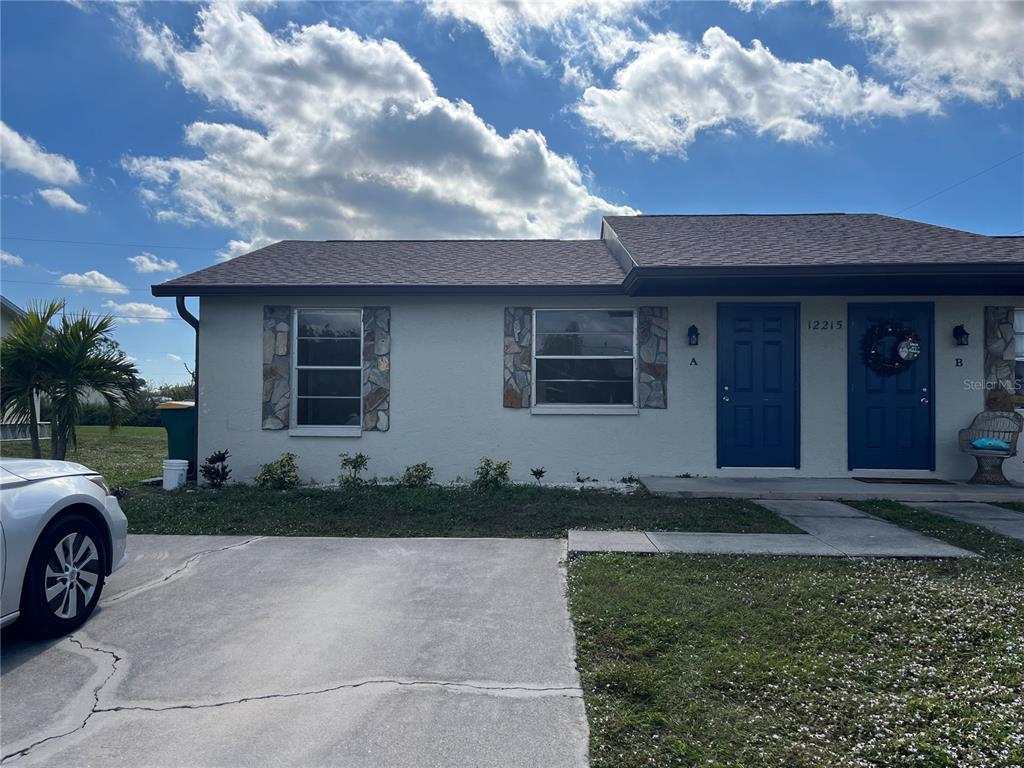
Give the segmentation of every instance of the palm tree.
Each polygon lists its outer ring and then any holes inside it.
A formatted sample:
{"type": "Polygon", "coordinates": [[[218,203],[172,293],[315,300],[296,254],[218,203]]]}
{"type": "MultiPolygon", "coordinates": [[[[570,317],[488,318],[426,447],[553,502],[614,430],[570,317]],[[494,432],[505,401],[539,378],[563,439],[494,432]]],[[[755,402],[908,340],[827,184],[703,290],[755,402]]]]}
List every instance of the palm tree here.
{"type": "Polygon", "coordinates": [[[140,394],[144,384],[137,369],[117,346],[112,344],[109,335],[115,322],[109,315],[97,316],[84,311],[77,315],[63,317],[59,327],[52,333],[52,341],[47,350],[45,391],[50,400],[52,417],[51,436],[51,453],[53,459],[64,460],[69,442],[76,445],[75,425],[80,421],[84,398],[90,390],[100,395],[109,405],[111,412],[110,425],[114,429],[128,410],[130,401],[140,394]]]}
{"type": "Polygon", "coordinates": [[[40,307],[30,307],[27,316],[12,323],[11,333],[0,342],[0,412],[16,421],[29,424],[33,458],[41,458],[38,430],[37,398],[41,393],[49,399],[51,410],[51,458],[64,460],[69,442],[76,445],[75,425],[80,420],[84,398],[91,390],[103,397],[111,408],[111,427],[116,426],[128,408],[130,401],[140,393],[144,383],[135,367],[109,336],[115,322],[109,315],[97,316],[85,311],[77,315],[64,316],[56,328],[50,324],[65,307],[64,301],[54,301],[40,307]]]}
{"type": "Polygon", "coordinates": [[[9,335],[0,340],[0,413],[17,423],[29,423],[32,457],[41,458],[37,407],[39,395],[45,390],[48,383],[48,368],[47,351],[51,343],[52,330],[50,324],[54,317],[64,309],[64,301],[53,301],[48,304],[29,307],[25,316],[13,321],[9,335]]]}

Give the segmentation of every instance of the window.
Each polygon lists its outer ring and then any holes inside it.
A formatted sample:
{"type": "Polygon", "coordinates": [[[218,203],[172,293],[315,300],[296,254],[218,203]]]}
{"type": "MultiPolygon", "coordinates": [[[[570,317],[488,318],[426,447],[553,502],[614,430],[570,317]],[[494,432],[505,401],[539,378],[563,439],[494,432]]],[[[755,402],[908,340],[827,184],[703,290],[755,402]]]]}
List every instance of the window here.
{"type": "Polygon", "coordinates": [[[631,310],[560,310],[535,310],[534,333],[535,404],[545,405],[635,406],[635,313],[631,310]]]}
{"type": "Polygon", "coordinates": [[[295,427],[360,427],[362,414],[362,319],[360,310],[297,309],[295,313],[295,427]]]}
{"type": "Polygon", "coordinates": [[[1024,410],[1024,307],[1018,307],[1014,309],[1015,355],[1014,400],[1016,408],[1024,410]]]}

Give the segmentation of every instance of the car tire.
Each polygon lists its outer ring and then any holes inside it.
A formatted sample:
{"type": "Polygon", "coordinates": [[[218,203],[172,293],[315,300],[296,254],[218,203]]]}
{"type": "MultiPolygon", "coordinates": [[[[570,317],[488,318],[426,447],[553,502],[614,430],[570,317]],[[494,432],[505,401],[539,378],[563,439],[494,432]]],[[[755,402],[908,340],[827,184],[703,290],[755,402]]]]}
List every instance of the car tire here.
{"type": "Polygon", "coordinates": [[[21,616],[29,633],[42,637],[55,637],[67,634],[79,628],[92,614],[100,598],[105,581],[105,537],[99,527],[85,515],[70,514],[60,518],[46,529],[37,542],[30,559],[25,577],[21,605],[21,616]]]}

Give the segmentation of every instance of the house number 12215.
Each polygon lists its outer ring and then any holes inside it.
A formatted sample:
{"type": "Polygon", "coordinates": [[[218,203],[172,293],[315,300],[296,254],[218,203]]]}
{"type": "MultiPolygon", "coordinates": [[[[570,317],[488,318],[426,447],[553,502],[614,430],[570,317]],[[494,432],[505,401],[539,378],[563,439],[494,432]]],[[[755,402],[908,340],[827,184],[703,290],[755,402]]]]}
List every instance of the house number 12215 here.
{"type": "Polygon", "coordinates": [[[843,327],[843,320],[807,320],[807,328],[810,330],[841,330],[843,327]]]}

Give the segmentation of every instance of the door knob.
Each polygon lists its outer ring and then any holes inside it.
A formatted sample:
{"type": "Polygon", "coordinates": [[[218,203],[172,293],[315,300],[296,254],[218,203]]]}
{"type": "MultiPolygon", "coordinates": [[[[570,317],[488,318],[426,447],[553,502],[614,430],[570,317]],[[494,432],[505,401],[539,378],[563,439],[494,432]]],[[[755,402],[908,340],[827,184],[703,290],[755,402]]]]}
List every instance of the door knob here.
{"type": "Polygon", "coordinates": [[[929,403],[929,399],[926,397],[922,397],[919,401],[923,404],[927,404],[929,403]]]}
{"type": "Polygon", "coordinates": [[[728,402],[731,400],[730,399],[729,395],[725,394],[727,395],[723,395],[722,400],[724,402],[728,402]]]}

